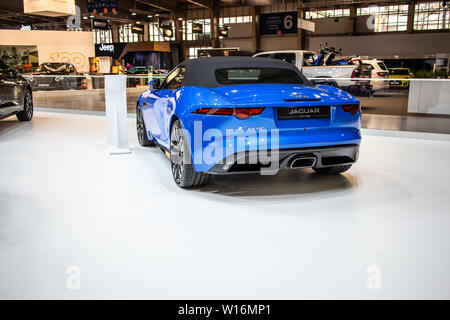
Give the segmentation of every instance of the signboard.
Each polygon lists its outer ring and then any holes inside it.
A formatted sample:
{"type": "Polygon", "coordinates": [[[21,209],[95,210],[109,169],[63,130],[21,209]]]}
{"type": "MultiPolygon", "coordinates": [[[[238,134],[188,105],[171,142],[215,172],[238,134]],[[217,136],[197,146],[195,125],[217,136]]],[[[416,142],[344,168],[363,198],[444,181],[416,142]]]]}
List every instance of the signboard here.
{"type": "Polygon", "coordinates": [[[173,20],[171,19],[164,19],[160,18],[159,21],[159,25],[161,30],[164,37],[173,37],[173,31],[172,24],[173,20]]]}
{"type": "Polygon", "coordinates": [[[228,32],[229,28],[230,27],[226,26],[219,29],[219,36],[224,38],[228,37],[228,32]]]}
{"type": "Polygon", "coordinates": [[[299,29],[303,29],[308,31],[315,32],[315,22],[312,22],[312,21],[299,18],[298,19],[298,27],[299,29]]]}
{"type": "Polygon", "coordinates": [[[279,34],[277,35],[286,34],[293,34],[297,33],[298,14],[295,10],[294,12],[284,12],[278,13],[260,14],[260,35],[270,35],[279,34]]]}
{"type": "Polygon", "coordinates": [[[192,33],[201,34],[203,33],[203,24],[199,23],[192,23],[192,33]]]}
{"type": "Polygon", "coordinates": [[[109,28],[109,24],[107,20],[98,19],[92,18],[91,21],[91,28],[93,29],[104,30],[108,30],[109,28]]]}
{"type": "Polygon", "coordinates": [[[99,57],[104,56],[109,56],[113,58],[114,59],[119,59],[120,56],[122,52],[125,47],[126,43],[105,43],[101,44],[96,44],[95,47],[95,56],[99,57]]]}
{"type": "Polygon", "coordinates": [[[143,35],[144,33],[144,27],[143,25],[139,25],[137,24],[133,26],[131,32],[136,34],[140,34],[143,35]]]}
{"type": "Polygon", "coordinates": [[[24,12],[26,14],[30,14],[47,16],[56,17],[62,16],[75,15],[76,11],[75,8],[75,0],[23,0],[24,12]]]}

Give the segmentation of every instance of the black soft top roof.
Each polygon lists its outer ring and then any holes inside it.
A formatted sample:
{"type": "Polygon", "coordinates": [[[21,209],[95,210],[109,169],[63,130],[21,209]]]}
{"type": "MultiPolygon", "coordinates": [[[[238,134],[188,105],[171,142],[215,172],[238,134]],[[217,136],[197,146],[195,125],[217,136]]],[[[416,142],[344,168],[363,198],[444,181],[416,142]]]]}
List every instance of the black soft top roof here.
{"type": "Polygon", "coordinates": [[[197,86],[211,88],[219,87],[225,85],[218,83],[215,76],[215,71],[218,69],[231,68],[273,68],[288,69],[293,71],[298,74],[306,86],[311,84],[301,73],[298,68],[291,64],[280,60],[266,58],[248,57],[236,56],[224,57],[220,57],[202,58],[186,60],[179,64],[177,67],[186,67],[186,72],[183,81],[183,86],[197,86]]]}

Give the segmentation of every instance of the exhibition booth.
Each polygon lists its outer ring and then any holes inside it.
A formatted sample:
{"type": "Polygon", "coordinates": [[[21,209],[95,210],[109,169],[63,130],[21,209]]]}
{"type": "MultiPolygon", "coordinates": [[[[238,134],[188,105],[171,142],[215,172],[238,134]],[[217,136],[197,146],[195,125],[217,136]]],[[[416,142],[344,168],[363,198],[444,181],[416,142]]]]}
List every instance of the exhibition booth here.
{"type": "Polygon", "coordinates": [[[93,33],[85,31],[81,32],[67,31],[33,30],[0,30],[0,40],[1,38],[0,48],[2,56],[12,58],[6,59],[6,63],[10,60],[18,65],[22,62],[21,57],[24,53],[33,52],[37,55],[37,62],[33,63],[35,67],[43,63],[50,62],[67,62],[73,64],[80,73],[89,73],[89,57],[94,57],[95,53],[93,33]]]}
{"type": "MultiPolygon", "coordinates": [[[[3,2],[0,9],[0,299],[170,299],[161,318],[150,314],[157,319],[247,319],[274,318],[284,311],[269,299],[450,299],[450,64],[450,1],[341,1],[129,0],[25,0],[3,2]],[[231,299],[229,313],[221,312],[217,299],[231,299]],[[191,314],[187,304],[199,306],[191,314]]],[[[282,320],[298,317],[303,310],[300,306],[282,320]]]]}
{"type": "MultiPolygon", "coordinates": [[[[110,43],[94,44],[93,32],[25,30],[0,30],[1,45],[0,54],[4,60],[21,72],[32,84],[36,106],[43,108],[72,109],[99,111],[105,111],[104,102],[104,75],[113,74],[127,74],[128,112],[134,112],[135,99],[148,88],[147,83],[153,79],[162,79],[179,61],[180,46],[175,43],[161,42],[110,43]],[[52,73],[47,70],[62,66],[57,64],[67,64],[67,72],[52,73]],[[39,70],[44,64],[47,69],[39,70]],[[75,70],[71,71],[70,64],[75,70]]],[[[373,78],[369,79],[347,79],[347,82],[357,83],[370,83],[370,85],[382,89],[375,91],[373,95],[369,96],[363,92],[354,93],[361,101],[363,113],[363,127],[400,130],[402,126],[395,117],[404,117],[402,123],[416,115],[431,115],[444,116],[450,114],[449,99],[449,79],[417,79],[409,75],[388,79],[373,78]],[[382,115],[393,119],[376,117],[382,115]]],[[[448,132],[444,125],[439,125],[428,130],[442,132],[448,132]]],[[[250,54],[233,47],[234,55],[250,54]]],[[[317,82],[322,79],[316,77],[310,80],[317,82]]],[[[223,49],[219,52],[228,52],[232,49],[223,49]]],[[[420,125],[416,130],[423,131],[420,125]]],[[[423,122],[428,120],[417,120],[423,122]]]]}

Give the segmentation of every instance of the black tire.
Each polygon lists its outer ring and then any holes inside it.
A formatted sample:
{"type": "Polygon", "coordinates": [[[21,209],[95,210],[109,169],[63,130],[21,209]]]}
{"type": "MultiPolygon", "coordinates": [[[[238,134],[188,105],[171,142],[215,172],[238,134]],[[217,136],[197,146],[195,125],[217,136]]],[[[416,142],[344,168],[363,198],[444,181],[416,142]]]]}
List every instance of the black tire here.
{"type": "Polygon", "coordinates": [[[176,120],[172,125],[170,137],[170,157],[172,174],[175,182],[178,186],[184,188],[199,187],[205,184],[209,177],[208,173],[196,172],[191,160],[191,154],[188,145],[185,143],[186,139],[180,120],[176,120]]]}
{"type": "Polygon", "coordinates": [[[346,171],[350,169],[352,165],[350,164],[346,165],[340,165],[329,167],[317,168],[313,168],[314,171],[319,174],[332,175],[339,174],[346,171]]]}
{"type": "Polygon", "coordinates": [[[148,139],[147,132],[143,118],[141,107],[137,106],[136,111],[136,124],[137,134],[138,140],[141,146],[147,146],[145,147],[151,146],[155,146],[154,142],[148,139]]]}
{"type": "Polygon", "coordinates": [[[33,102],[31,90],[27,89],[24,96],[24,100],[23,105],[24,103],[24,110],[21,111],[16,114],[18,120],[23,121],[29,121],[32,119],[33,115],[33,102]]]}

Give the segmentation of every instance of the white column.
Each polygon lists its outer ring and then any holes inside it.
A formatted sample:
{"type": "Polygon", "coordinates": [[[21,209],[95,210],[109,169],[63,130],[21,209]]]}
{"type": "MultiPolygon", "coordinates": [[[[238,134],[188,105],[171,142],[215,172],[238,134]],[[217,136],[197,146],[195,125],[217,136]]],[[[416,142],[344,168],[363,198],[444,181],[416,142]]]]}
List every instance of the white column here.
{"type": "Polygon", "coordinates": [[[105,75],[105,93],[106,115],[107,126],[108,150],[110,154],[119,154],[130,153],[128,145],[127,99],[126,96],[126,83],[127,77],[124,75],[105,75]]]}

